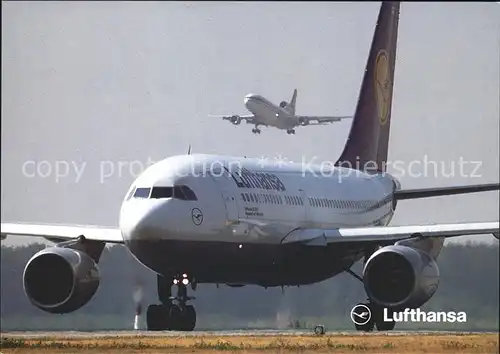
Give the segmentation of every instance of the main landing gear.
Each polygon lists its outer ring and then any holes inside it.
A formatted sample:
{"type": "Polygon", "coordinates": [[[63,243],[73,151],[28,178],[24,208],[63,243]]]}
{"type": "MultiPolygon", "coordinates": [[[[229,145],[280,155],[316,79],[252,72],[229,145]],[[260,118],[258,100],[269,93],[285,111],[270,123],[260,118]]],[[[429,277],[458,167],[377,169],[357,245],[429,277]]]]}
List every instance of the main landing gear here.
{"type": "Polygon", "coordinates": [[[255,128],[252,129],[252,132],[255,134],[260,134],[261,132],[261,131],[258,127],[258,125],[255,125],[255,128]]]}
{"type": "Polygon", "coordinates": [[[148,330],[155,331],[169,330],[178,331],[193,331],[196,324],[196,313],[194,307],[185,303],[190,300],[195,298],[187,296],[187,285],[191,283],[192,290],[196,290],[196,283],[190,279],[186,273],[180,276],[172,277],[165,277],[158,275],[157,281],[158,289],[158,293],[161,304],[158,305],[154,304],[149,306],[147,310],[147,326],[148,330]],[[178,289],[177,296],[171,297],[171,289],[172,285],[176,285],[178,289]]]}
{"type": "MultiPolygon", "coordinates": [[[[394,329],[395,325],[395,320],[384,321],[384,309],[377,305],[369,302],[367,303],[361,303],[356,305],[353,310],[358,313],[353,314],[351,317],[354,321],[356,318],[355,325],[356,330],[368,332],[373,331],[376,325],[377,331],[389,331],[394,329]],[[362,311],[368,307],[369,311],[362,311]],[[362,316],[364,312],[369,312],[364,316],[362,316]]],[[[392,311],[388,310],[388,318],[392,319],[392,311]]]]}
{"type": "MultiPolygon", "coordinates": [[[[353,307],[351,311],[351,320],[354,322],[356,330],[370,332],[376,327],[378,331],[389,331],[395,329],[395,322],[392,315],[393,310],[388,308],[386,309],[372,302],[368,298],[368,302],[364,303],[360,303],[353,307]],[[387,321],[384,321],[384,309],[387,313],[387,321]]],[[[364,264],[376,250],[376,248],[370,248],[365,250],[364,264]]],[[[363,278],[349,269],[346,272],[363,283],[363,278]]]]}
{"type": "Polygon", "coordinates": [[[293,134],[294,135],[295,134],[295,130],[293,129],[287,129],[287,134],[293,134]]]}

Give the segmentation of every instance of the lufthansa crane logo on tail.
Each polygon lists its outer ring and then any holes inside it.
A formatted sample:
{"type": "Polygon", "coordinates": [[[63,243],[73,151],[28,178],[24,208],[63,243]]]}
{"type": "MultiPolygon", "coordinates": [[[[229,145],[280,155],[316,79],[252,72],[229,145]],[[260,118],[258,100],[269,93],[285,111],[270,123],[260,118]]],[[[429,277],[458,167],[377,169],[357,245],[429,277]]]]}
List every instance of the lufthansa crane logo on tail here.
{"type": "Polygon", "coordinates": [[[388,53],[384,50],[380,50],[377,55],[375,62],[375,71],[374,75],[375,87],[374,86],[376,99],[378,116],[381,125],[385,125],[387,123],[391,106],[391,79],[389,69],[389,58],[388,53]]]}

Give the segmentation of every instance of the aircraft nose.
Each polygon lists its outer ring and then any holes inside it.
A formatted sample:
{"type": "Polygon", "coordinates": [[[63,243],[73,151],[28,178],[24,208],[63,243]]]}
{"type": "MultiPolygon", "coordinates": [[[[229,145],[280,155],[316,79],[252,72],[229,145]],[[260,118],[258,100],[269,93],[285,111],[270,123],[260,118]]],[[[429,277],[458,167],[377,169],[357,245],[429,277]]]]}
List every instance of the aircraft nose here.
{"type": "Polygon", "coordinates": [[[161,236],[162,221],[162,217],[165,205],[161,203],[152,205],[149,203],[141,203],[144,201],[137,201],[140,202],[124,206],[120,214],[120,227],[123,238],[126,243],[131,241],[157,239],[161,236]]]}

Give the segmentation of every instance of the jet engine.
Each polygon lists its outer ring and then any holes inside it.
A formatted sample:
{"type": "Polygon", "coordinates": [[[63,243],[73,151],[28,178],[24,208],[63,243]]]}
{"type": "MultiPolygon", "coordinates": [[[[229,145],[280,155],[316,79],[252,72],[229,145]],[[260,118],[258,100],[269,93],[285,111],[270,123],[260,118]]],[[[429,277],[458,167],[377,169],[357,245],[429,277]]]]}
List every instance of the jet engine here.
{"type": "Polygon", "coordinates": [[[310,123],[306,120],[302,118],[299,118],[298,121],[299,125],[300,125],[304,126],[309,124],[310,123]]]}
{"type": "Polygon", "coordinates": [[[88,255],[82,251],[60,247],[49,247],[35,254],[28,262],[24,270],[23,278],[24,290],[29,300],[37,307],[47,312],[61,314],[75,311],[89,302],[99,287],[100,279],[96,262],[88,255]]]}
{"type": "Polygon", "coordinates": [[[363,273],[363,280],[365,289],[371,301],[381,306],[395,309],[414,308],[420,307],[430,299],[438,288],[439,280],[439,270],[435,261],[431,255],[418,249],[399,245],[390,245],[382,248],[375,252],[367,261],[363,273]]]}
{"type": "Polygon", "coordinates": [[[241,117],[240,117],[236,115],[235,115],[231,117],[231,122],[236,125],[239,125],[241,122],[241,117]]]}
{"type": "Polygon", "coordinates": [[[283,108],[287,107],[288,106],[288,102],[284,101],[280,102],[280,107],[283,108]]]}

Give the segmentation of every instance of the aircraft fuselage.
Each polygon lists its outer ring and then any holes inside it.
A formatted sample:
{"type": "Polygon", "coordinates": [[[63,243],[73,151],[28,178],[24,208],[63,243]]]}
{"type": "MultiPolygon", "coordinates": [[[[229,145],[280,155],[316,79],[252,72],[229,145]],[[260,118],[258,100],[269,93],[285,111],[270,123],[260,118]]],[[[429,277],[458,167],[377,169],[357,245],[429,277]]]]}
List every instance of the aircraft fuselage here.
{"type": "Polygon", "coordinates": [[[269,161],[263,165],[261,160],[209,155],[173,156],[151,166],[134,182],[123,203],[120,215],[120,226],[126,245],[139,261],[156,272],[165,275],[183,272],[194,274],[199,283],[257,284],[264,286],[295,285],[314,283],[331,277],[348,268],[363,256],[362,244],[332,244],[325,247],[317,247],[285,242],[291,231],[302,229],[328,229],[382,225],[388,225],[394,211],[392,197],[394,190],[394,179],[386,173],[373,175],[345,168],[289,163],[279,167],[269,161]],[[190,199],[182,196],[169,197],[168,187],[186,186],[192,191],[190,199]]]}
{"type": "Polygon", "coordinates": [[[294,128],[297,125],[293,118],[294,116],[290,114],[284,109],[275,105],[260,95],[250,94],[246,95],[244,100],[245,106],[263,125],[272,126],[282,130],[294,128]]]}

